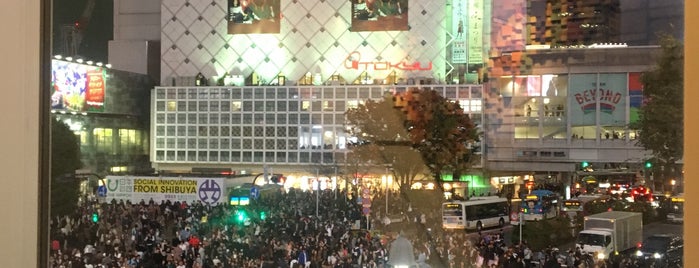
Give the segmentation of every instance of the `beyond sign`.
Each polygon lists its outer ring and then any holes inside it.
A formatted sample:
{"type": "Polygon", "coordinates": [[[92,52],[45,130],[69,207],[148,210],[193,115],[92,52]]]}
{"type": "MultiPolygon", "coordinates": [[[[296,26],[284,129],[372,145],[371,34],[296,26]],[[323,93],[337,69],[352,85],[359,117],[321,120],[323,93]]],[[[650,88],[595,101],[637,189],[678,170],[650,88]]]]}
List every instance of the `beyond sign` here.
{"type": "Polygon", "coordinates": [[[601,89],[588,89],[574,95],[576,101],[580,105],[581,109],[585,114],[593,112],[596,110],[596,103],[598,99],[600,103],[600,107],[601,111],[607,113],[611,114],[615,110],[616,106],[622,99],[622,94],[616,91],[609,89],[601,89]]]}

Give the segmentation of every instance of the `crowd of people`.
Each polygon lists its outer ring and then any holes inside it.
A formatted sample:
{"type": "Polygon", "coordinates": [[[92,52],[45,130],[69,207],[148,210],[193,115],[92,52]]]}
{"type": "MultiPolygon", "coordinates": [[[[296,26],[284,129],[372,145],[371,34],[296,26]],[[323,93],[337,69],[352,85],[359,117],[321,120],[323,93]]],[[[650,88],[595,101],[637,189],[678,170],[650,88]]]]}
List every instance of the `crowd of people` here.
{"type": "MultiPolygon", "coordinates": [[[[291,189],[277,194],[265,196],[247,206],[211,205],[192,203],[143,201],[133,204],[127,201],[101,203],[93,198],[83,202],[73,214],[52,219],[50,267],[62,268],[83,267],[153,268],[254,267],[333,267],[383,267],[390,258],[390,244],[395,235],[386,235],[391,222],[384,222],[377,210],[373,218],[363,217],[361,204],[343,192],[335,193],[329,190],[316,193],[291,189]]],[[[595,267],[578,254],[568,254],[568,260],[554,248],[533,252],[526,243],[507,245],[502,229],[499,233],[474,235],[463,232],[444,232],[439,228],[440,214],[433,211],[417,211],[393,192],[389,213],[405,213],[403,224],[416,226],[418,230],[411,233],[402,233],[413,245],[415,260],[420,267],[446,267],[453,268],[476,267],[595,267]]],[[[384,206],[382,193],[374,192],[376,205],[384,206]]]]}

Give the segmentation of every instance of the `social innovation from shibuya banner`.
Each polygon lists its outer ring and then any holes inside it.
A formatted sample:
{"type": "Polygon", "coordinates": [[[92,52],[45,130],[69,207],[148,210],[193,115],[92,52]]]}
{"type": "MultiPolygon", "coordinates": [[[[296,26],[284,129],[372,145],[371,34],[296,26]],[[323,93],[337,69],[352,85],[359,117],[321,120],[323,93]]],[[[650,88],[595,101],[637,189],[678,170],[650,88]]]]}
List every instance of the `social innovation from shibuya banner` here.
{"type": "Polygon", "coordinates": [[[191,203],[198,201],[205,204],[217,204],[226,202],[225,198],[223,198],[224,182],[222,178],[189,178],[167,177],[143,177],[121,176],[107,176],[107,194],[105,200],[106,202],[119,201],[121,200],[136,203],[143,201],[148,202],[152,200],[157,203],[164,201],[176,202],[175,201],[191,203]]]}

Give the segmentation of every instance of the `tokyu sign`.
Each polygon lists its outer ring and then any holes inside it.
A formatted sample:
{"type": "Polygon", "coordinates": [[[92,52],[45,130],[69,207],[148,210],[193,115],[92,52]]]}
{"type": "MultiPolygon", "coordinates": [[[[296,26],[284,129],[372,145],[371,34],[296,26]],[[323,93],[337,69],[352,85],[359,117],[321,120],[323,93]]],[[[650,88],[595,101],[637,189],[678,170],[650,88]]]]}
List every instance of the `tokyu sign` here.
{"type": "Polygon", "coordinates": [[[163,201],[175,201],[191,203],[198,201],[205,204],[213,204],[224,203],[227,201],[222,196],[224,188],[224,182],[222,178],[189,178],[167,177],[143,177],[121,176],[107,176],[107,187],[106,202],[110,202],[113,200],[127,200],[133,203],[137,203],[143,201],[148,202],[152,199],[156,203],[163,201]]]}

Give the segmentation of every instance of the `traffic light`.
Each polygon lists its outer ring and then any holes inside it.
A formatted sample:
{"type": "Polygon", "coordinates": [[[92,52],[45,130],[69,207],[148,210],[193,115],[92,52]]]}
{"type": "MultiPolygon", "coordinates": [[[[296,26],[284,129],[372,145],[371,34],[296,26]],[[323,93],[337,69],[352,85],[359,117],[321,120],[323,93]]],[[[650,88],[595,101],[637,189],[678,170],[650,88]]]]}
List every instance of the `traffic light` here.
{"type": "Polygon", "coordinates": [[[244,223],[247,218],[247,216],[244,210],[237,210],[235,214],[235,221],[239,223],[244,223]]]}
{"type": "Polygon", "coordinates": [[[93,223],[97,223],[99,221],[99,217],[97,213],[93,213],[91,218],[93,223]]]}
{"type": "Polygon", "coordinates": [[[261,211],[260,214],[260,218],[261,220],[265,220],[266,218],[266,213],[265,211],[261,211]]]}
{"type": "Polygon", "coordinates": [[[585,169],[586,168],[590,166],[590,163],[586,161],[583,161],[581,164],[581,168],[585,169]]]}
{"type": "Polygon", "coordinates": [[[652,168],[652,164],[651,161],[646,161],[644,165],[645,168],[648,169],[652,168]]]}

